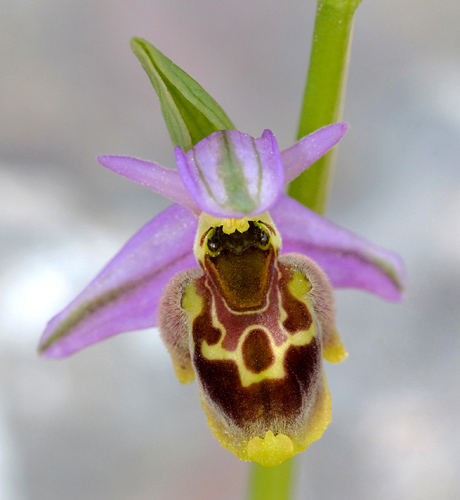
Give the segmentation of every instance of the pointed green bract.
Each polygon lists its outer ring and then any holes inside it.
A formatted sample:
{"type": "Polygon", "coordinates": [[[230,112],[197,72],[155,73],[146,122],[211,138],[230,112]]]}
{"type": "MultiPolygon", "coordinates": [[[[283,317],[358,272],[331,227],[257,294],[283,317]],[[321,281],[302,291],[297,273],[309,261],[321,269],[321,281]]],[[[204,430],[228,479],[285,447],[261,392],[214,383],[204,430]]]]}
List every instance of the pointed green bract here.
{"type": "Polygon", "coordinates": [[[186,152],[204,138],[218,130],[235,129],[233,124],[219,105],[198,83],[151,44],[142,38],[132,38],[131,43],[131,48],[146,72],[159,98],[163,115],[174,146],[178,145],[186,152]]]}

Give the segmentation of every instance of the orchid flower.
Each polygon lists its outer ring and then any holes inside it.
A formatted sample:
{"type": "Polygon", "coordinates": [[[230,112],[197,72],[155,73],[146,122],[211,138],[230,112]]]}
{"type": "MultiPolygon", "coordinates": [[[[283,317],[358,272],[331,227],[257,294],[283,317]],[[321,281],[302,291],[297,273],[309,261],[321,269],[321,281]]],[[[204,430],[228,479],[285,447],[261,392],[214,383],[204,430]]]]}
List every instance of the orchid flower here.
{"type": "Polygon", "coordinates": [[[318,130],[280,153],[272,131],[266,130],[259,139],[234,130],[217,130],[185,152],[179,146],[175,148],[177,171],[144,160],[118,156],[100,156],[98,160],[102,165],[173,200],[174,204],[158,215],[135,234],[80,295],[49,322],[41,340],[39,350],[47,358],[63,357],[119,333],[158,326],[180,383],[189,383],[196,377],[202,404],[212,431],[221,444],[242,459],[272,467],[301,451],[321,436],[330,421],[330,398],[322,365],[322,357],[331,362],[342,361],[347,355],[335,329],[333,287],[355,287],[394,301],[401,300],[404,277],[403,266],[398,256],[336,225],[306,208],[283,193],[284,187],[338,142],[348,129],[345,123],[337,123],[318,130]]]}

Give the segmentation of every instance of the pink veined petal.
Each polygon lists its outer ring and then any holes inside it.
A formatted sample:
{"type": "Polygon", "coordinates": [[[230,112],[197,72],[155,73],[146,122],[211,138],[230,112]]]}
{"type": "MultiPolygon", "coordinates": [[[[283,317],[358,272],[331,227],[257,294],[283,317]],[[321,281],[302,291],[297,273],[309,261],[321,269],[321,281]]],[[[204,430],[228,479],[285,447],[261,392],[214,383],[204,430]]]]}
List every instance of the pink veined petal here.
{"type": "Polygon", "coordinates": [[[289,183],[320,158],[340,140],[345,134],[348,129],[348,125],[343,122],[326,126],[308,135],[300,140],[292,146],[281,152],[281,159],[283,163],[285,172],[285,184],[289,183]]]}
{"type": "Polygon", "coordinates": [[[268,210],[276,201],[284,185],[284,171],[277,143],[271,131],[265,130],[261,138],[254,138],[246,134],[233,130],[220,130],[205,138],[185,154],[178,146],[175,150],[177,167],[184,184],[202,210],[217,217],[226,218],[240,218],[257,214],[268,210]]]}
{"type": "Polygon", "coordinates": [[[47,357],[56,358],[67,356],[87,346],[119,333],[152,327],[156,325],[157,308],[163,287],[178,272],[196,266],[193,250],[193,244],[197,226],[197,219],[188,209],[176,204],[165,210],[148,223],[126,243],[122,249],[80,295],[48,323],[39,345],[39,351],[47,357]]]}
{"type": "Polygon", "coordinates": [[[101,165],[125,177],[169,198],[187,208],[197,215],[202,212],[191,195],[187,190],[184,185],[177,170],[168,169],[158,164],[143,160],[131,157],[105,155],[101,155],[96,158],[101,165]]]}
{"type": "Polygon", "coordinates": [[[402,301],[405,282],[405,273],[403,264],[398,255],[393,252],[384,249],[334,224],[283,194],[270,212],[273,219],[280,232],[283,243],[283,253],[294,252],[301,253],[315,260],[326,273],[334,287],[343,288],[359,288],[376,294],[388,300],[395,301],[402,301]]]}

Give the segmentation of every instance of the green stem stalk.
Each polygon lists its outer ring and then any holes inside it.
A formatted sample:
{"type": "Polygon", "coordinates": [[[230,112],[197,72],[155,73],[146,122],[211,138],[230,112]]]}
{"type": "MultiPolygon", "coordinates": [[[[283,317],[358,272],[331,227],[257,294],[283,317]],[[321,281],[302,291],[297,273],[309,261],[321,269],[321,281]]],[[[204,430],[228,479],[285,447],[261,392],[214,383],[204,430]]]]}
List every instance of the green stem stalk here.
{"type": "Polygon", "coordinates": [[[255,463],[252,465],[251,478],[249,486],[249,500],[290,500],[292,493],[295,460],[292,458],[275,467],[265,467],[255,463]]]}
{"type": "MultiPolygon", "coordinates": [[[[345,91],[354,17],[355,11],[361,0],[319,0],[318,2],[310,62],[298,130],[298,139],[324,126],[341,120],[345,91]]],[[[335,154],[333,149],[291,183],[288,191],[291,196],[306,206],[319,213],[324,213],[326,206],[327,196],[335,154]]]]}

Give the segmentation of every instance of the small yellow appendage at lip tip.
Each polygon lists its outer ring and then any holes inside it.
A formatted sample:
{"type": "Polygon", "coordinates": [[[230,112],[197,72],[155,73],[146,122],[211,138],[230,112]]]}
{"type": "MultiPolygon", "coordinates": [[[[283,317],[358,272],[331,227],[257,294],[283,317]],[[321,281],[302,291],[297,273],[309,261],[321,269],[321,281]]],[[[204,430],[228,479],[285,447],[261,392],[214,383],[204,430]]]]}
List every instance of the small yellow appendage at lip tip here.
{"type": "Polygon", "coordinates": [[[248,459],[266,467],[273,467],[280,464],[295,454],[294,447],[291,439],[287,436],[283,434],[279,434],[275,436],[273,432],[269,429],[266,433],[264,438],[256,437],[250,440],[247,445],[247,449],[248,459]]]}

